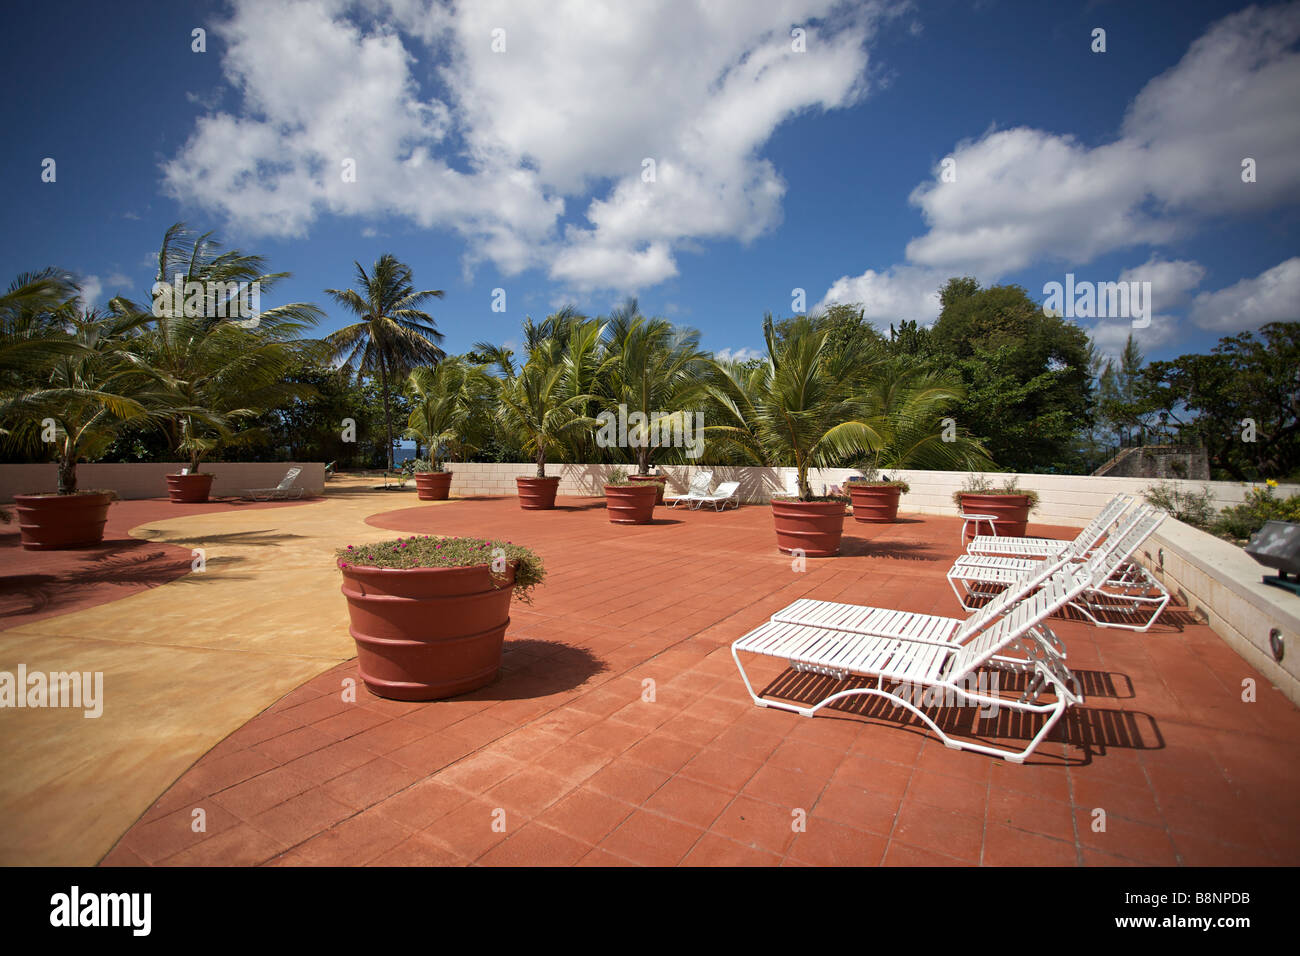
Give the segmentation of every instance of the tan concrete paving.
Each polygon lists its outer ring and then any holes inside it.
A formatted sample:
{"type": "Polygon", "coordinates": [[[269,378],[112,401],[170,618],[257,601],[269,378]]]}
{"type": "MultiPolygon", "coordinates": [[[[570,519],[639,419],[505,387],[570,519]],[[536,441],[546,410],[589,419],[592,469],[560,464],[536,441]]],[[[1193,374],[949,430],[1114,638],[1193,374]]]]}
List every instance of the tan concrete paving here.
{"type": "Polygon", "coordinates": [[[103,714],[96,719],[66,708],[5,708],[0,721],[0,864],[94,865],[152,802],[204,753],[290,690],[356,654],[332,558],[335,547],[387,539],[394,533],[364,524],[366,516],[418,504],[414,492],[371,492],[374,479],[341,479],[330,484],[325,499],[302,507],[208,514],[149,522],[131,531],[132,536],[203,550],[207,568],[164,585],[108,603],[0,631],[0,671],[103,672],[103,714]]]}

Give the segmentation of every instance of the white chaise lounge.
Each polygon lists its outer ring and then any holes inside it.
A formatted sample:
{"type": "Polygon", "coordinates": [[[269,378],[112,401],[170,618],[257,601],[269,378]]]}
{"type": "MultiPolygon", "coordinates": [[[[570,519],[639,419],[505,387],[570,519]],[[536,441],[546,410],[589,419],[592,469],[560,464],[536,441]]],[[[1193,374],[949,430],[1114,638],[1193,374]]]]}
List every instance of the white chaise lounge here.
{"type": "Polygon", "coordinates": [[[715,512],[724,510],[730,505],[739,510],[740,502],[738,491],[740,482],[722,482],[713,492],[696,497],[691,501],[691,509],[697,510],[707,505],[713,505],[715,512]]]}
{"type": "Polygon", "coordinates": [[[712,485],[712,473],[707,471],[696,472],[690,481],[687,494],[682,496],[665,496],[665,502],[670,509],[684,503],[689,507],[694,507],[695,503],[708,496],[712,485]]]}
{"type": "Polygon", "coordinates": [[[1082,701],[1046,620],[1086,589],[1100,556],[1078,563],[1061,558],[1048,572],[1032,575],[1024,583],[1035,588],[1028,596],[1005,592],[951,632],[951,619],[872,608],[856,608],[863,617],[887,616],[874,627],[893,631],[887,634],[841,629],[834,621],[817,625],[771,620],[732,643],[732,654],[748,691],[758,706],[785,709],[809,717],[836,700],[857,695],[878,696],[910,711],[938,735],[947,748],[972,750],[1020,763],[1034,751],[1069,706],[1082,701]],[[1019,713],[1045,716],[1044,724],[1021,752],[949,737],[916,701],[937,690],[946,699],[981,707],[1007,708],[1019,713]],[[810,707],[762,696],[755,691],[741,661],[741,652],[786,659],[794,669],[845,680],[851,676],[875,678],[875,685],[853,686],[831,693],[810,707]],[[993,696],[970,686],[976,672],[985,667],[1028,673],[1032,676],[1020,699],[993,696]],[[1017,642],[1030,650],[1026,658],[1010,658],[1001,653],[1017,642]],[[1051,703],[1035,703],[1048,689],[1056,699],[1051,703]]]}
{"type": "MultiPolygon", "coordinates": [[[[1165,513],[1143,504],[1124,517],[1118,526],[1091,554],[1102,559],[1088,587],[1070,606],[1096,625],[1144,632],[1150,629],[1171,600],[1169,591],[1132,557],[1137,550],[1165,519],[1165,513]]],[[[989,555],[964,555],[959,557],[946,576],[963,608],[973,610],[1005,587],[1018,585],[1026,574],[1044,566],[1044,562],[1064,558],[1074,560],[1072,552],[1044,559],[989,555]]]]}
{"type": "Polygon", "coordinates": [[[276,487],[260,489],[247,489],[244,496],[255,500],[268,500],[298,498],[304,494],[305,488],[293,485],[302,470],[298,466],[288,469],[284,477],[276,487]]]}
{"type": "Polygon", "coordinates": [[[1109,532],[1132,503],[1132,497],[1120,493],[1108,502],[1072,541],[1032,537],[1005,537],[994,535],[978,535],[967,546],[968,554],[1010,555],[1018,557],[1043,558],[1058,554],[1069,553],[1081,558],[1089,551],[1109,532]]]}

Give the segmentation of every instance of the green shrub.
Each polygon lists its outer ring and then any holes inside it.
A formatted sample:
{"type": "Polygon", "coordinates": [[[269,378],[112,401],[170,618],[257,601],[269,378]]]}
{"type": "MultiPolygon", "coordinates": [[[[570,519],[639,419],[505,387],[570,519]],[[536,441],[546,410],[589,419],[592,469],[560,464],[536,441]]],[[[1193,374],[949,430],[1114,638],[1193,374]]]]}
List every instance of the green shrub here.
{"type": "Polygon", "coordinates": [[[1264,487],[1250,489],[1243,503],[1225,508],[1212,520],[1209,530],[1220,537],[1239,542],[1245,542],[1267,522],[1273,520],[1292,522],[1300,522],[1300,495],[1292,495],[1282,500],[1275,496],[1273,483],[1264,487]]]}
{"type": "Polygon", "coordinates": [[[1195,527],[1208,531],[1214,518],[1215,512],[1209,487],[1203,486],[1201,491],[1180,490],[1178,486],[1168,481],[1161,481],[1143,490],[1143,494],[1147,502],[1177,519],[1195,527]]]}

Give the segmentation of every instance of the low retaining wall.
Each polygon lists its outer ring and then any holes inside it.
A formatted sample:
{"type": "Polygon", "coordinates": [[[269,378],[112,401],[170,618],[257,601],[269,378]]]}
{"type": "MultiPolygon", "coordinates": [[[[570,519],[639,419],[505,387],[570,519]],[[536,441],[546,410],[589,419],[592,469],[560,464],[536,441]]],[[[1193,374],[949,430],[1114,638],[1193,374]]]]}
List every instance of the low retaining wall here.
{"type": "MultiPolygon", "coordinates": [[[[1041,502],[1031,519],[1039,523],[1081,527],[1116,493],[1128,493],[1141,500],[1142,492],[1155,483],[1152,479],[1033,474],[1016,476],[1022,487],[1039,492],[1041,502]]],[[[695,471],[711,471],[715,483],[738,480],[742,502],[761,503],[794,487],[795,469],[709,466],[665,466],[660,470],[669,477],[669,494],[685,493],[695,471]]],[[[892,469],[889,476],[908,481],[911,491],[901,499],[902,511],[954,515],[952,494],[962,486],[967,473],[892,469]]],[[[524,463],[459,463],[446,466],[453,471],[452,495],[516,495],[515,477],[535,475],[536,465],[524,463]]],[[[600,495],[604,479],[614,470],[629,470],[624,466],[548,464],[546,474],[560,476],[560,495],[600,495]]],[[[1241,502],[1252,485],[1232,482],[1172,481],[1173,485],[1185,491],[1209,490],[1214,506],[1219,508],[1241,502]]],[[[852,469],[813,469],[809,479],[816,493],[861,473],[852,469]]],[[[1282,485],[1276,490],[1280,497],[1300,492],[1300,485],[1282,485]]],[[[991,476],[999,484],[1012,475],[991,476]]]]}
{"type": "MultiPolygon", "coordinates": [[[[1139,558],[1182,604],[1208,622],[1230,647],[1265,676],[1292,701],[1300,706],[1300,596],[1262,583],[1263,574],[1272,572],[1255,562],[1237,546],[1170,518],[1145,543],[1139,558]],[[1284,642],[1283,661],[1277,662],[1270,647],[1270,633],[1276,629],[1284,642]]],[[[1242,678],[1222,675],[1226,684],[1239,685],[1242,678]]]]}
{"type": "MultiPolygon", "coordinates": [[[[276,487],[290,467],[302,468],[295,485],[305,489],[305,495],[320,495],[324,486],[324,462],[230,462],[204,464],[201,470],[215,475],[211,493],[215,497],[242,495],[247,489],[276,487]]],[[[83,490],[112,489],[123,499],[142,499],[163,497],[167,495],[165,475],[178,473],[185,463],[86,463],[77,467],[78,487],[83,490]]],[[[56,491],[57,487],[57,466],[53,463],[0,465],[0,502],[12,502],[15,494],[56,491]]]]}

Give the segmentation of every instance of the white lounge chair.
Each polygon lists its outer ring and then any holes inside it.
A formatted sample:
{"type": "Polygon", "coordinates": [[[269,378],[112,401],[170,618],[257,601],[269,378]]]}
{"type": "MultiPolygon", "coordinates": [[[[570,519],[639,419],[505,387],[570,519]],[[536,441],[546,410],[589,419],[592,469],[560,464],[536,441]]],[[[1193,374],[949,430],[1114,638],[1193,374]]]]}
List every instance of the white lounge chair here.
{"type": "Polygon", "coordinates": [[[702,471],[695,473],[689,484],[687,494],[683,496],[665,496],[665,501],[668,507],[672,508],[684,503],[689,507],[693,507],[694,503],[709,495],[712,484],[712,472],[702,471]]]}
{"type": "Polygon", "coordinates": [[[733,481],[722,483],[711,493],[694,498],[691,503],[691,508],[696,511],[706,505],[712,505],[715,511],[725,510],[729,503],[737,509],[741,506],[738,494],[740,483],[733,481]]]}
{"type": "MultiPolygon", "coordinates": [[[[1094,569],[1088,588],[1070,603],[1072,607],[1097,626],[1119,628],[1143,632],[1148,631],[1171,600],[1169,591],[1133,558],[1133,554],[1164,520],[1166,514],[1143,504],[1124,518],[1117,529],[1093,551],[1088,565],[1094,569]]],[[[1025,575],[1053,560],[1075,560],[1068,554],[1042,560],[992,555],[962,555],[946,575],[962,607],[971,610],[1006,586],[1018,586],[1025,575]]]]}
{"type": "Polygon", "coordinates": [[[1132,502],[1132,497],[1120,493],[1112,498],[1072,541],[1032,537],[1008,537],[993,535],[978,535],[966,546],[969,554],[1009,555],[1018,557],[1041,558],[1067,553],[1082,556],[1092,549],[1102,537],[1110,531],[1132,502]]]}
{"type": "Polygon", "coordinates": [[[296,498],[301,497],[306,489],[294,486],[294,483],[301,472],[301,468],[293,467],[288,470],[284,477],[276,487],[263,489],[247,489],[244,496],[255,500],[270,500],[296,498]]]}
{"type": "Polygon", "coordinates": [[[860,607],[858,612],[898,615],[903,637],[772,620],[732,643],[733,657],[752,699],[758,706],[782,708],[809,717],[836,700],[856,695],[879,696],[914,713],[951,749],[968,749],[1020,763],[1034,751],[1068,707],[1084,699],[1072,688],[1073,678],[1054,649],[1056,642],[1045,621],[1085,589],[1094,558],[1081,564],[1063,560],[1040,579],[1032,595],[1004,600],[994,612],[973,615],[959,640],[943,637],[942,618],[860,607]],[[977,706],[1005,707],[1021,713],[1045,715],[1046,721],[1021,752],[950,738],[916,702],[918,689],[940,692],[945,699],[977,706]],[[842,680],[854,676],[876,679],[875,686],[856,686],[837,691],[808,707],[764,697],[756,693],[739,657],[740,651],[787,660],[793,668],[842,680]],[[1032,674],[1028,686],[1019,700],[994,696],[969,686],[977,671],[986,666],[1032,674]],[[1029,660],[1009,659],[1000,653],[1018,641],[1035,649],[1029,660]],[[1035,703],[1044,691],[1050,689],[1056,700],[1048,705],[1035,703]]]}

